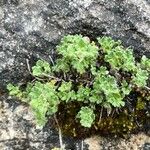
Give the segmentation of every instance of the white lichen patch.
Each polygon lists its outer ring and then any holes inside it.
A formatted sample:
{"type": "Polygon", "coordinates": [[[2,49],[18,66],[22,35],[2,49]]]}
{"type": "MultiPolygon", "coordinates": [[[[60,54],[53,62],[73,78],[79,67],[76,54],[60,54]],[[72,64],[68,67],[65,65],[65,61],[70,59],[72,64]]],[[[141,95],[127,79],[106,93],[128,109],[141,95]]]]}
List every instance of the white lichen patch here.
{"type": "Polygon", "coordinates": [[[69,4],[72,6],[76,7],[80,5],[81,6],[84,8],[86,8],[90,6],[93,1],[94,0],[80,0],[76,1],[78,0],[73,0],[72,2],[71,0],[69,4]]]}
{"type": "Polygon", "coordinates": [[[36,16],[32,16],[32,18],[28,21],[27,22],[25,21],[23,25],[24,29],[24,30],[27,34],[33,31],[39,31],[43,25],[43,19],[40,17],[36,16]]]}
{"type": "Polygon", "coordinates": [[[0,72],[8,66],[12,66],[14,62],[14,57],[8,59],[7,56],[7,54],[6,56],[4,52],[0,52],[0,72]]]}

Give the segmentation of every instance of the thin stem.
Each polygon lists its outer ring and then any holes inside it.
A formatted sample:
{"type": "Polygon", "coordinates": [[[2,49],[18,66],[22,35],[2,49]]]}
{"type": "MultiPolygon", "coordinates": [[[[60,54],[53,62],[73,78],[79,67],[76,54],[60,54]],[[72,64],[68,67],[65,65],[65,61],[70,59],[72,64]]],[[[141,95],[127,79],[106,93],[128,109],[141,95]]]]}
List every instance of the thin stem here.
{"type": "Polygon", "coordinates": [[[66,81],[66,75],[64,71],[64,78],[66,81]]]}
{"type": "Polygon", "coordinates": [[[112,118],[115,112],[115,110],[113,110],[111,114],[111,116],[112,118]]]}
{"type": "Polygon", "coordinates": [[[115,108],[116,113],[119,114],[118,108],[115,108]]]}
{"type": "Polygon", "coordinates": [[[49,75],[45,74],[42,74],[45,76],[51,79],[54,79],[58,81],[65,81],[63,79],[49,75]]]}
{"type": "Polygon", "coordinates": [[[81,142],[81,150],[83,150],[83,139],[81,142]]]}
{"type": "Polygon", "coordinates": [[[61,150],[64,150],[64,147],[62,139],[62,134],[61,129],[59,125],[58,121],[55,114],[54,113],[54,118],[58,128],[59,134],[59,141],[61,150]]]}
{"type": "Polygon", "coordinates": [[[147,86],[144,87],[148,90],[150,90],[150,88],[147,86]]]}
{"type": "Polygon", "coordinates": [[[54,67],[54,62],[51,56],[49,54],[49,57],[54,67]]]}
{"type": "MultiPolygon", "coordinates": [[[[65,80],[62,79],[54,76],[48,75],[44,73],[42,75],[51,79],[54,79],[58,81],[65,81],[66,79],[66,75],[64,72],[64,76],[65,80]]],[[[30,60],[26,59],[27,67],[28,70],[31,75],[33,76],[32,72],[31,71],[29,63],[29,61],[30,60]]],[[[92,82],[87,80],[79,80],[79,82],[84,82],[88,84],[92,84],[92,82]]],[[[43,81],[45,79],[40,78],[36,76],[34,76],[36,79],[43,81]]],[[[70,79],[68,80],[73,82],[75,80],[70,79]]],[[[53,64],[54,64],[54,63],[51,57],[50,57],[53,64]]]]}
{"type": "Polygon", "coordinates": [[[30,74],[32,74],[31,71],[29,63],[29,61],[30,60],[26,59],[27,68],[30,74]]]}
{"type": "Polygon", "coordinates": [[[98,124],[102,123],[101,122],[102,115],[103,109],[103,105],[100,112],[100,114],[98,124]]]}

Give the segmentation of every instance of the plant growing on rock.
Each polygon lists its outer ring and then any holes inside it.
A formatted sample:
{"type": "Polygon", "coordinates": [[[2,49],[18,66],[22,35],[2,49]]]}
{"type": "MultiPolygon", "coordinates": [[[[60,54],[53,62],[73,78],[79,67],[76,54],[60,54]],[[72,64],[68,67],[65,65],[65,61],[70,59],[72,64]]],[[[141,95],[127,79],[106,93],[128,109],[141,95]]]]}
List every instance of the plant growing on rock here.
{"type": "Polygon", "coordinates": [[[63,104],[67,105],[75,102],[81,104],[80,110],[77,114],[76,120],[80,119],[79,120],[82,126],[90,128],[94,122],[96,114],[96,107],[103,107],[107,109],[116,108],[121,108],[125,106],[126,101],[126,97],[136,88],[145,88],[149,89],[147,86],[147,81],[149,77],[150,71],[150,59],[145,56],[141,57],[141,62],[136,62],[133,53],[132,49],[123,47],[120,41],[115,41],[109,37],[103,37],[97,39],[97,44],[89,39],[88,37],[84,37],[81,35],[66,35],[61,41],[56,50],[58,54],[58,58],[53,66],[47,62],[43,60],[38,60],[35,66],[32,67],[32,74],[35,78],[33,82],[28,83],[27,87],[24,89],[21,87],[8,84],[7,88],[10,94],[17,97],[22,100],[28,103],[32,109],[34,114],[37,121],[40,125],[44,125],[47,121],[48,116],[53,115],[57,113],[59,105],[63,104]]]}

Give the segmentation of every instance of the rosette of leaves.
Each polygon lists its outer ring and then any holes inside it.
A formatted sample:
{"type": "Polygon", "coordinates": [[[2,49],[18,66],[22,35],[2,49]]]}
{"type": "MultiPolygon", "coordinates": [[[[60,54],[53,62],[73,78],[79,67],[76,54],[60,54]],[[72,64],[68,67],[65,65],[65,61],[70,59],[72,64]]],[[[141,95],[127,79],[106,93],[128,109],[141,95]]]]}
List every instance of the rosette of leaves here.
{"type": "Polygon", "coordinates": [[[22,92],[19,88],[19,86],[15,86],[9,83],[7,86],[7,88],[9,91],[9,95],[19,97],[17,98],[22,98],[22,92]]]}
{"type": "Polygon", "coordinates": [[[57,45],[57,50],[58,54],[62,56],[62,58],[58,60],[56,65],[58,71],[59,69],[65,71],[63,70],[64,68],[66,72],[67,71],[69,70],[69,66],[70,66],[74,69],[78,71],[77,72],[81,74],[84,73],[85,73],[86,69],[88,69],[90,65],[96,64],[95,63],[95,62],[98,56],[98,48],[94,42],[90,42],[89,38],[85,37],[84,37],[81,35],[67,35],[69,36],[65,36],[61,41],[60,45],[58,47],[57,45]]]}
{"type": "Polygon", "coordinates": [[[120,40],[116,41],[114,40],[110,37],[105,36],[101,38],[99,38],[101,37],[97,38],[98,42],[99,43],[101,47],[104,52],[105,53],[109,53],[111,51],[113,51],[111,50],[118,46],[121,46],[121,41],[120,40]]]}
{"type": "MultiPolygon", "coordinates": [[[[125,49],[121,44],[121,42],[119,41],[114,41],[112,38],[108,37],[101,37],[103,38],[98,38],[98,41],[101,46],[103,51],[105,52],[104,57],[105,61],[109,63],[112,69],[117,70],[118,72],[121,70],[128,72],[130,72],[132,75],[132,79],[130,83],[129,83],[127,87],[128,87],[129,91],[131,91],[131,87],[133,84],[133,86],[135,85],[139,87],[144,87],[147,85],[147,81],[149,77],[150,67],[150,59],[145,56],[146,55],[142,56],[141,61],[140,63],[136,63],[135,60],[133,53],[133,50],[130,48],[125,49]],[[111,46],[108,46],[109,45],[111,46]]],[[[129,93],[128,91],[127,93],[129,93]]]]}
{"type": "Polygon", "coordinates": [[[132,85],[128,83],[127,82],[126,80],[122,80],[121,86],[121,90],[120,88],[122,95],[122,97],[126,97],[124,96],[129,95],[132,90],[132,85]]]}
{"type": "MultiPolygon", "coordinates": [[[[103,97],[103,101],[105,100],[108,104],[109,102],[112,106],[116,107],[120,107],[125,105],[124,104],[123,97],[121,95],[119,87],[118,88],[117,82],[115,78],[115,77],[112,76],[107,73],[109,73],[106,67],[100,67],[99,71],[98,71],[96,76],[94,80],[93,87],[95,91],[98,91],[104,95],[105,95],[105,99],[103,97]]],[[[101,99],[102,95],[101,94],[99,99],[101,99]]]]}
{"type": "Polygon", "coordinates": [[[81,110],[78,112],[77,117],[78,118],[80,119],[80,122],[82,126],[90,128],[95,119],[95,115],[92,108],[90,108],[86,106],[87,107],[81,107],[81,110]]]}
{"type": "Polygon", "coordinates": [[[134,71],[135,69],[135,62],[132,50],[130,49],[124,49],[123,47],[119,46],[117,46],[105,55],[105,61],[109,63],[113,69],[121,70],[119,69],[121,69],[125,71],[134,71]]]}
{"type": "Polygon", "coordinates": [[[138,86],[139,87],[145,87],[147,85],[147,81],[149,77],[149,74],[147,70],[142,70],[141,68],[137,68],[136,72],[134,73],[132,79],[132,83],[138,86]]]}
{"type": "Polygon", "coordinates": [[[63,81],[61,85],[58,89],[58,95],[61,100],[66,102],[66,103],[70,101],[68,100],[72,100],[76,99],[76,96],[74,91],[70,89],[72,89],[72,83],[71,82],[67,82],[63,81]]]}
{"type": "Polygon", "coordinates": [[[80,101],[86,103],[88,103],[88,101],[90,97],[90,95],[91,89],[88,87],[87,86],[85,87],[81,85],[78,89],[77,93],[76,94],[76,100],[80,102],[80,101]]]}
{"type": "Polygon", "coordinates": [[[56,113],[58,109],[59,99],[57,95],[56,88],[53,83],[49,82],[46,83],[36,82],[35,83],[31,89],[28,96],[30,98],[30,102],[29,103],[35,115],[36,119],[38,123],[38,124],[43,125],[46,123],[47,119],[46,114],[47,114],[51,115],[56,113]]]}
{"type": "Polygon", "coordinates": [[[49,63],[43,60],[38,60],[36,63],[36,65],[32,67],[32,72],[33,76],[39,76],[40,77],[45,76],[53,72],[52,71],[52,70],[49,63]]]}

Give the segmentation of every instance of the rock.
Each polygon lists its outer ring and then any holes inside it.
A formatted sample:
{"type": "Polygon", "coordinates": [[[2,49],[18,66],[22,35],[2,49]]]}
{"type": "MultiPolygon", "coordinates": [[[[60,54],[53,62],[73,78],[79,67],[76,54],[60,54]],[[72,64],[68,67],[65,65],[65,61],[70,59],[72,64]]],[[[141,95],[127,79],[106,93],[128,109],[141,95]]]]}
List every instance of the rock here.
{"type": "MultiPolygon", "coordinates": [[[[57,132],[57,131],[52,128],[50,123],[48,124],[44,127],[39,127],[35,125],[35,120],[33,115],[31,111],[28,106],[24,105],[20,105],[20,102],[12,99],[5,96],[0,97],[0,150],[8,150],[6,149],[13,150],[32,150],[50,150],[55,147],[59,147],[59,136],[57,132]]],[[[62,136],[63,144],[65,145],[66,149],[67,150],[71,150],[73,149],[80,150],[81,146],[81,140],[75,140],[73,139],[68,137],[62,136]]]]}
{"type": "Polygon", "coordinates": [[[27,66],[28,59],[31,67],[37,59],[44,59],[51,62],[51,58],[54,59],[55,57],[55,47],[59,42],[62,37],[67,34],[82,34],[88,36],[94,41],[98,36],[108,35],[113,37],[113,38],[122,40],[125,46],[133,46],[136,56],[139,57],[145,53],[149,58],[150,54],[149,50],[150,40],[150,5],[149,1],[145,0],[125,0],[127,1],[115,0],[110,1],[108,0],[67,0],[53,0],[49,1],[45,0],[4,0],[0,2],[0,88],[3,89],[10,82],[12,83],[25,82],[29,76],[29,72],[27,66]]]}
{"type": "Polygon", "coordinates": [[[150,147],[150,137],[144,133],[141,132],[136,135],[132,134],[128,139],[118,138],[113,138],[113,139],[110,137],[103,137],[95,136],[85,139],[85,144],[86,142],[89,146],[89,150],[111,150],[109,149],[114,150],[143,150],[141,149],[145,150],[150,147]]]}

